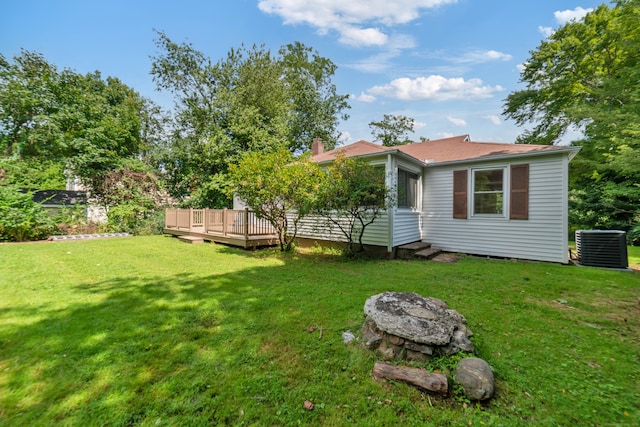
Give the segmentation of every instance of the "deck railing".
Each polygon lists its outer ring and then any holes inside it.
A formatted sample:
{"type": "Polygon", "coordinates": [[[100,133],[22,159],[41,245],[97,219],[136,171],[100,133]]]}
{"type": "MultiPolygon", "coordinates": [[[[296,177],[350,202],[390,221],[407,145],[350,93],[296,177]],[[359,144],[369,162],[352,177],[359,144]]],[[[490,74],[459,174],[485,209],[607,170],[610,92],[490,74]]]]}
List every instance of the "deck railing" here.
{"type": "Polygon", "coordinates": [[[258,218],[255,212],[246,209],[242,210],[222,209],[166,209],[165,218],[165,228],[188,231],[206,234],[216,234],[224,236],[230,235],[247,237],[254,236],[263,236],[276,234],[275,230],[267,220],[258,218]]]}

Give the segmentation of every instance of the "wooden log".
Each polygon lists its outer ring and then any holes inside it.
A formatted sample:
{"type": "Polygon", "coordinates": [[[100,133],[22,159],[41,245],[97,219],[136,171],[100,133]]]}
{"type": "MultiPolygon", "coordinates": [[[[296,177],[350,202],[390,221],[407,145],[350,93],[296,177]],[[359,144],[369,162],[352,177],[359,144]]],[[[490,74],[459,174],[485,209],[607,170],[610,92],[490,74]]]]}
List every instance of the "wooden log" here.
{"type": "Polygon", "coordinates": [[[438,373],[430,373],[424,369],[393,365],[383,362],[376,362],[372,372],[375,379],[388,379],[402,381],[407,383],[422,390],[436,394],[445,395],[448,393],[448,381],[445,375],[438,373]]]}

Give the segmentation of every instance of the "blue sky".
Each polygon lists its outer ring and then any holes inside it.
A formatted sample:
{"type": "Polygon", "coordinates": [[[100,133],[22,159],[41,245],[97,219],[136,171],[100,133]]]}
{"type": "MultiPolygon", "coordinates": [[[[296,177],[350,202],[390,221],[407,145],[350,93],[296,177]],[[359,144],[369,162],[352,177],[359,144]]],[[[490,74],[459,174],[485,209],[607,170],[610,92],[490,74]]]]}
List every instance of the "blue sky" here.
{"type": "Polygon", "coordinates": [[[198,0],[165,1],[133,0],[85,1],[75,0],[3,0],[0,6],[0,51],[7,59],[19,54],[21,49],[40,53],[60,69],[69,68],[81,73],[99,70],[103,76],[115,76],[145,96],[168,108],[174,104],[170,95],[156,91],[150,74],[151,57],[160,53],[154,45],[155,29],[162,31],[175,42],[188,42],[215,61],[225,57],[230,48],[261,43],[274,52],[287,43],[300,41],[332,60],[339,68],[333,80],[341,94],[350,94],[351,118],[340,126],[344,143],[372,138],[368,123],[382,118],[383,114],[402,114],[416,119],[415,140],[422,136],[432,139],[468,133],[474,141],[512,142],[523,131],[501,116],[503,101],[508,94],[523,87],[518,81],[521,65],[548,34],[571,19],[579,19],[589,10],[604,2],[591,0],[198,0]]]}

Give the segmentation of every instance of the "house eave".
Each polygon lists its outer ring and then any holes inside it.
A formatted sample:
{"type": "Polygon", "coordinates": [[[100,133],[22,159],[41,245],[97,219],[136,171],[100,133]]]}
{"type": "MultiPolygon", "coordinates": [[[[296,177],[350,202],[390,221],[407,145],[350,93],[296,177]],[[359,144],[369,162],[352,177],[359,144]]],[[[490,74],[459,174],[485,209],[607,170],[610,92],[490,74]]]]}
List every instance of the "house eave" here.
{"type": "Polygon", "coordinates": [[[516,159],[536,157],[553,155],[564,154],[568,155],[568,160],[571,161],[578,153],[582,147],[571,146],[565,148],[553,150],[532,151],[520,153],[509,153],[496,155],[476,157],[464,159],[438,162],[439,161],[426,160],[424,164],[428,167],[449,166],[454,165],[485,162],[490,161],[499,161],[509,159],[516,159]]]}
{"type": "MultiPolygon", "coordinates": [[[[383,151],[358,155],[353,157],[364,159],[370,159],[379,158],[383,159],[390,155],[394,155],[400,157],[418,165],[422,167],[426,165],[424,161],[405,153],[397,149],[392,149],[383,151]]],[[[318,165],[323,166],[328,165],[334,162],[335,158],[334,159],[326,160],[318,162],[317,161],[318,165]]]]}

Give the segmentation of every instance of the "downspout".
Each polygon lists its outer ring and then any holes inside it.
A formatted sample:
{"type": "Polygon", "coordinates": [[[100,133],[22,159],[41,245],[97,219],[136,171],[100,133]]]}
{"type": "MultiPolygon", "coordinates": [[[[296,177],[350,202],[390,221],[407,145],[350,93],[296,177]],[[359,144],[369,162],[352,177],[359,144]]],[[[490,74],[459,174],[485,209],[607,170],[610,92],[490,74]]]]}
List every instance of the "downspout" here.
{"type": "MultiPolygon", "coordinates": [[[[388,242],[387,249],[388,253],[392,254],[393,250],[394,228],[395,206],[391,206],[388,210],[388,242]]],[[[386,168],[387,172],[386,181],[387,188],[393,191],[393,179],[395,176],[395,170],[392,170],[393,163],[391,153],[389,153],[387,157],[387,163],[386,168]]]]}
{"type": "Polygon", "coordinates": [[[560,255],[562,264],[568,264],[570,261],[568,251],[568,234],[569,230],[568,215],[569,207],[568,209],[569,189],[569,170],[570,152],[562,161],[562,203],[562,229],[561,248],[563,249],[560,255]]]}

